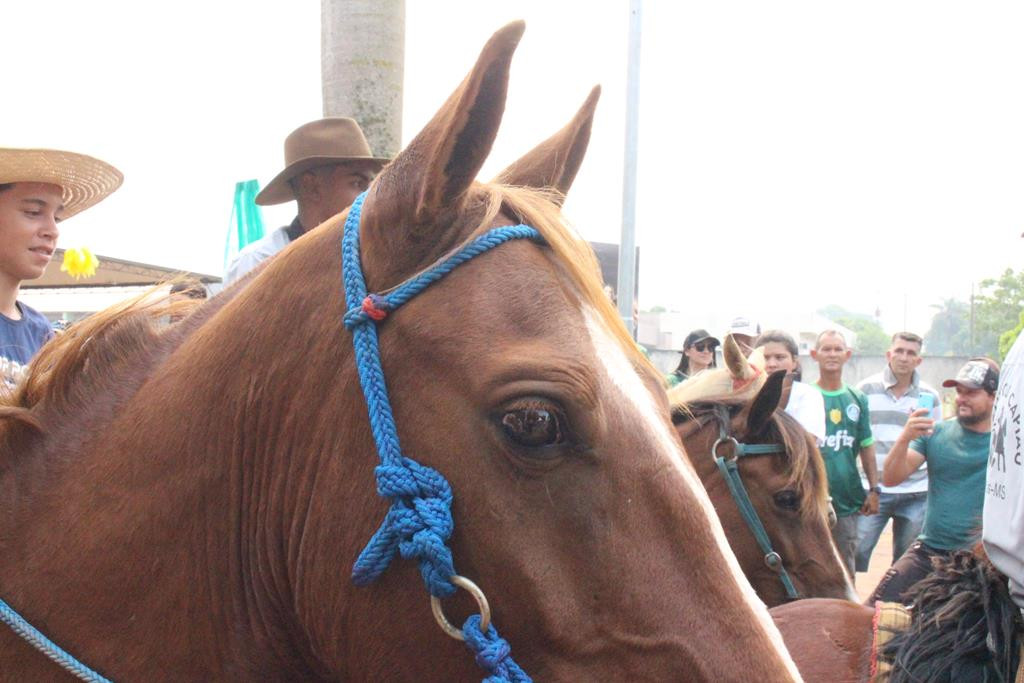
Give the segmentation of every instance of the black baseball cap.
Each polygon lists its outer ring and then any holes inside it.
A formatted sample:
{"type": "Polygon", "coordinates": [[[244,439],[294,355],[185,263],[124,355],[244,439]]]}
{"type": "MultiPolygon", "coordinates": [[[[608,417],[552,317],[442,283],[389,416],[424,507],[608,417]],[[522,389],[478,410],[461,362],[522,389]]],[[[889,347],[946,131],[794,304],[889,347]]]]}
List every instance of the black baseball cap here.
{"type": "Polygon", "coordinates": [[[683,350],[690,348],[695,344],[702,341],[708,341],[712,342],[714,346],[720,346],[721,342],[712,336],[704,329],[698,329],[691,332],[686,336],[683,347],[683,350]]]}
{"type": "Polygon", "coordinates": [[[990,359],[979,357],[971,359],[961,367],[955,378],[945,380],[941,385],[947,388],[959,385],[969,389],[983,389],[993,395],[998,387],[999,375],[999,365],[990,359]]]}

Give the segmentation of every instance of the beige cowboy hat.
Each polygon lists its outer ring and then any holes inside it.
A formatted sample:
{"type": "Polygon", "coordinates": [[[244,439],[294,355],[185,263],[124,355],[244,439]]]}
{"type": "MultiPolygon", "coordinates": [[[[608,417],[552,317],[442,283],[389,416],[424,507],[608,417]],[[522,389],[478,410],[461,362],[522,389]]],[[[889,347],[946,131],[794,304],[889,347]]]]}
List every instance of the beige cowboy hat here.
{"type": "Polygon", "coordinates": [[[89,156],[61,150],[41,149],[0,148],[0,184],[27,182],[49,183],[61,187],[64,207],[61,217],[66,219],[97,203],[116,190],[123,183],[123,175],[111,165],[89,156]]]}
{"type": "Polygon", "coordinates": [[[390,159],[374,156],[364,135],[357,122],[351,118],[329,117],[305,124],[289,134],[284,143],[285,169],[275,176],[255,198],[255,203],[261,205],[272,205],[294,200],[295,196],[289,181],[305,172],[318,167],[346,162],[362,162],[374,172],[379,171],[390,159]]]}

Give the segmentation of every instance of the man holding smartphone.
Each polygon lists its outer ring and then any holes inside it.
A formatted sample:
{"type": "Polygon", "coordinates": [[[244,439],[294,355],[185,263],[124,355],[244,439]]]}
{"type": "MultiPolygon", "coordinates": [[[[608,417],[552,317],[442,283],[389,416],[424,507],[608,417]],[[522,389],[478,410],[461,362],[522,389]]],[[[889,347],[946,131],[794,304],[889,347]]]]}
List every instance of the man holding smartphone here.
{"type": "MultiPolygon", "coordinates": [[[[877,470],[882,473],[887,456],[912,412],[923,407],[931,409],[930,417],[936,421],[941,420],[941,407],[938,393],[921,379],[917,369],[922,361],[922,337],[905,331],[894,334],[886,356],[888,363],[884,370],[861,381],[856,388],[867,397],[870,412],[871,428],[875,439],[877,470]]],[[[860,517],[858,521],[858,546],[856,556],[857,572],[867,572],[871,555],[888,521],[893,519],[892,562],[898,560],[920,534],[924,519],[928,487],[927,466],[923,465],[897,486],[880,486],[878,514],[860,517]]]]}
{"type": "Polygon", "coordinates": [[[931,571],[931,558],[969,547],[978,540],[985,492],[985,481],[990,449],[992,410],[999,380],[999,366],[991,359],[980,357],[969,360],[955,377],[942,383],[944,387],[956,387],[957,418],[935,423],[928,409],[920,408],[912,413],[889,453],[883,470],[882,481],[885,486],[896,486],[927,461],[929,483],[927,509],[922,533],[910,548],[889,570],[876,588],[868,602],[902,600],[907,590],[931,571]]]}

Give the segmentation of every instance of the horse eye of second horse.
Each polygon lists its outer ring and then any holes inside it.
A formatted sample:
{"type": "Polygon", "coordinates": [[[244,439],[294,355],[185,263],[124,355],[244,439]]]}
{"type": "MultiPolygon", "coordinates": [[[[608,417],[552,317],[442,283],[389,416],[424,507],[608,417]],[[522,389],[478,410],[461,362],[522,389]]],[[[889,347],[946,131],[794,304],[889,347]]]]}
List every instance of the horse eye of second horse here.
{"type": "Polygon", "coordinates": [[[512,441],[518,445],[529,448],[538,448],[560,444],[565,441],[562,416],[552,406],[538,405],[525,405],[514,407],[506,411],[500,420],[505,433],[512,441]]]}
{"type": "Polygon", "coordinates": [[[775,493],[773,497],[774,501],[777,506],[785,509],[794,510],[798,509],[800,504],[800,498],[796,491],[790,490],[784,490],[775,493]]]}

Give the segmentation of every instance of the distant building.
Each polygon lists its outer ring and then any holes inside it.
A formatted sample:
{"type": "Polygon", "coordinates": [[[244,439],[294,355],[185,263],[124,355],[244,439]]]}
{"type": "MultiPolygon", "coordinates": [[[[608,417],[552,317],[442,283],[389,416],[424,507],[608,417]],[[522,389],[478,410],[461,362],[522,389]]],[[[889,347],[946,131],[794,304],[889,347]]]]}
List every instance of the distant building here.
{"type": "MultiPolygon", "coordinates": [[[[594,251],[600,266],[601,273],[604,284],[609,288],[614,300],[617,300],[619,245],[615,243],[588,242],[594,251]]],[[[638,246],[636,250],[634,283],[637,283],[637,293],[638,291],[640,251],[638,246]]]]}
{"type": "Polygon", "coordinates": [[[219,276],[183,271],[162,266],[146,264],[97,255],[99,265],[95,275],[77,280],[60,269],[63,261],[64,249],[57,249],[42,277],[22,283],[19,299],[46,315],[52,321],[64,321],[73,322],[112,305],[141,294],[159,284],[180,276],[199,281],[205,286],[216,285],[222,280],[219,276]]]}

